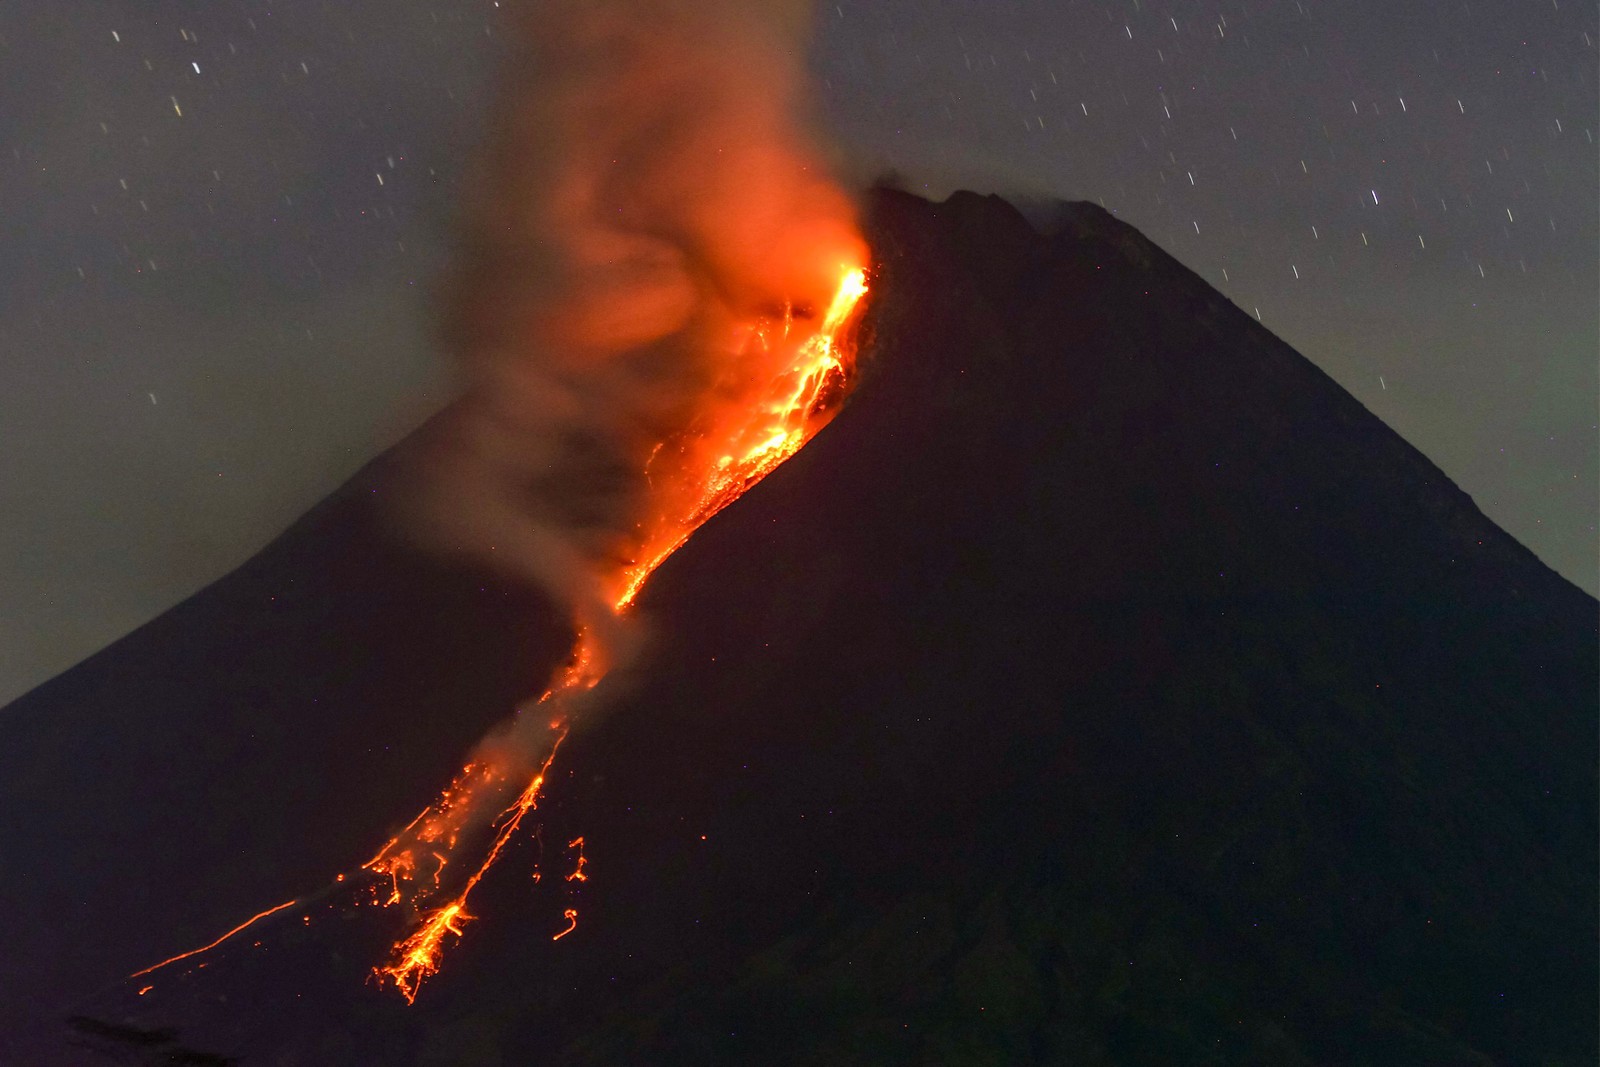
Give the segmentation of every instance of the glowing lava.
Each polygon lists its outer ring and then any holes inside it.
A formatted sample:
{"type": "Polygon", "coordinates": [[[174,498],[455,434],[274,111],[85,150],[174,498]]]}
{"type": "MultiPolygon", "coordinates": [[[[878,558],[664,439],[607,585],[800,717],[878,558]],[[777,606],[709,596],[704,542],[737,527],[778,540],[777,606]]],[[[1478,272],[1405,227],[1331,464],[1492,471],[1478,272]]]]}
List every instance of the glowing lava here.
{"type": "MultiPolygon", "coordinates": [[[[831,419],[852,381],[855,351],[844,335],[867,288],[864,269],[846,266],[832,302],[813,331],[803,332],[804,313],[789,307],[780,320],[759,320],[743,329],[735,347],[767,357],[753,362],[770,366],[775,355],[783,369],[769,380],[750,383],[741,393],[749,399],[724,426],[693,429],[681,439],[657,446],[655,458],[670,452],[655,520],[641,529],[637,557],[619,569],[612,583],[614,613],[626,616],[649,576],[701,526],[796,452],[831,419]]],[[[551,764],[568,733],[574,704],[605,677],[601,654],[590,634],[580,631],[569,666],[526,714],[541,713],[549,723],[548,749],[531,779],[508,801],[526,759],[487,743],[432,803],[362,866],[379,880],[372,886],[373,904],[408,907],[417,916],[413,930],[393,945],[389,960],[371,971],[378,983],[392,983],[410,1004],[424,980],[437,973],[448,937],[462,937],[464,924],[475,918],[467,909],[468,898],[512,841],[526,816],[538,806],[551,764]],[[454,891],[444,890],[454,851],[485,835],[490,840],[480,859],[454,891]],[[480,825],[477,813],[496,801],[501,809],[485,828],[480,825]]],[[[129,975],[133,979],[212,950],[260,920],[302,902],[300,897],[264,910],[203,946],[174,956],[129,975]]],[[[588,881],[582,836],[567,843],[576,856],[567,884],[588,881]]],[[[551,938],[559,941],[577,928],[578,910],[569,906],[562,913],[567,925],[551,938]]]]}
{"type": "Polygon", "coordinates": [[[764,385],[747,409],[731,424],[678,447],[686,462],[680,478],[687,483],[686,510],[660,512],[642,539],[638,558],[622,570],[615,586],[614,606],[619,613],[629,608],[648,577],[701,526],[801,448],[831,418],[830,400],[844,395],[853,374],[854,349],[840,338],[867,289],[865,270],[847,267],[818,329],[795,342],[799,319],[787,308],[781,322],[762,320],[749,327],[746,343],[764,351],[786,344],[794,345],[793,357],[778,375],[764,385]]]}
{"type": "MultiPolygon", "coordinates": [[[[550,765],[570,729],[565,720],[550,723],[554,736],[547,756],[530,782],[492,823],[493,840],[480,862],[454,896],[426,911],[414,932],[395,945],[388,964],[374,968],[373,975],[380,983],[391,980],[408,1002],[413,1002],[423,979],[437,973],[446,935],[462,935],[461,925],[474,917],[466,911],[467,899],[515,835],[525,815],[537,807],[550,765]]],[[[439,804],[427,810],[365,866],[372,871],[389,876],[394,891],[385,904],[400,902],[403,882],[414,891],[408,903],[422,911],[440,886],[440,873],[448,861],[444,855],[430,851],[440,862],[430,885],[416,886],[414,850],[417,843],[438,840],[437,833],[448,833],[452,847],[461,830],[459,812],[463,810],[462,776],[458,776],[439,804]]],[[[585,675],[568,686],[547,691],[540,703],[545,704],[580,684],[590,688],[595,682],[585,675]]],[[[490,774],[484,781],[504,780],[490,774]]],[[[462,774],[474,771],[472,764],[462,774]]]]}
{"type": "Polygon", "coordinates": [[[576,850],[576,861],[573,871],[567,875],[565,880],[569,882],[580,881],[587,881],[588,877],[584,870],[588,863],[583,850],[584,838],[580,836],[569,842],[568,848],[576,850]]]}
{"type": "MultiPolygon", "coordinates": [[[[141,977],[180,961],[210,951],[258,921],[299,903],[297,898],[282,903],[262,911],[236,926],[206,945],[175,955],[143,969],[132,973],[129,978],[141,977]]],[[[141,996],[148,992],[152,987],[147,985],[138,992],[141,996]]]]}
{"type": "MultiPolygon", "coordinates": [[[[649,576],[701,526],[796,452],[830,419],[853,379],[854,350],[843,335],[867,289],[864,269],[846,266],[833,299],[815,330],[805,333],[795,309],[785,309],[781,321],[761,320],[747,326],[740,343],[768,356],[791,350],[782,370],[768,381],[750,383],[749,401],[727,425],[692,432],[679,441],[661,443],[654,456],[668,450],[676,461],[654,522],[641,531],[639,555],[614,578],[614,612],[626,615],[649,576]]],[[[388,879],[390,891],[383,904],[406,903],[422,916],[414,931],[395,944],[389,961],[372,972],[379,982],[390,982],[412,1003],[423,980],[437,972],[448,935],[462,936],[462,924],[474,918],[466,909],[469,895],[499,858],[526,814],[537,806],[547,773],[568,730],[565,706],[577,694],[594,688],[605,675],[588,635],[580,634],[571,665],[538,703],[553,715],[554,740],[533,779],[493,822],[493,843],[459,890],[441,902],[436,901],[449,856],[471,827],[473,810],[506,786],[506,773],[487,761],[469,762],[435,802],[378,852],[365,868],[388,879]],[[436,862],[424,876],[422,856],[436,862]]],[[[568,843],[578,853],[567,883],[587,881],[582,837],[568,843]]],[[[552,937],[558,941],[576,929],[578,912],[570,906],[563,911],[568,925],[552,937]]]]}

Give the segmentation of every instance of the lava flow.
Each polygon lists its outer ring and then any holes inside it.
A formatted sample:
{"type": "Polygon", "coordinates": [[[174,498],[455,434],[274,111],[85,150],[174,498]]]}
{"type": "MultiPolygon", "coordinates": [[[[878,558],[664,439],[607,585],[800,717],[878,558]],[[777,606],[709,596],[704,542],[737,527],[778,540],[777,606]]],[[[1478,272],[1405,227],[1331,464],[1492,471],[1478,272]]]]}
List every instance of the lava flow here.
{"type": "MultiPolygon", "coordinates": [[[[300,903],[298,898],[284,902],[260,912],[221,935],[206,945],[180,953],[128,975],[130,979],[150,974],[182,960],[203,954],[212,950],[262,919],[300,903]]],[[[148,992],[152,987],[147,985],[138,991],[141,996],[148,992]]]]}
{"type": "MultiPolygon", "coordinates": [[[[831,416],[830,392],[842,396],[852,378],[854,352],[839,337],[866,290],[865,270],[847,267],[819,328],[799,341],[793,358],[777,377],[769,382],[743,418],[695,441],[685,477],[692,490],[684,496],[692,503],[685,513],[661,513],[643,540],[638,558],[621,572],[613,605],[618,612],[627,610],[652,572],[685,542],[696,529],[801,448],[831,416]]],[[[798,325],[793,310],[788,308],[780,324],[762,319],[750,328],[748,343],[765,351],[789,342],[798,325]]]]}
{"type": "MultiPolygon", "coordinates": [[[[395,943],[388,961],[371,972],[379,983],[392,983],[408,1003],[414,1002],[423,979],[437,973],[448,936],[460,937],[472,917],[467,899],[504,852],[529,813],[538,807],[552,762],[569,731],[575,706],[606,674],[592,637],[580,630],[569,666],[536,703],[518,714],[542,714],[549,725],[548,748],[530,780],[506,803],[515,785],[517,760],[504,756],[490,739],[432,803],[364,864],[363,869],[383,880],[373,886],[373,904],[407,906],[417,917],[412,931],[395,943]],[[458,888],[446,892],[446,872],[457,849],[487,835],[487,847],[458,888]],[[502,807],[484,831],[475,815],[498,797],[502,807]]],[[[780,321],[759,320],[746,328],[742,342],[769,357],[789,346],[793,354],[780,373],[749,388],[750,404],[726,426],[693,434],[675,443],[677,492],[666,492],[655,521],[641,532],[639,555],[620,569],[614,580],[613,613],[626,617],[649,576],[701,526],[801,448],[832,417],[853,381],[855,351],[847,332],[866,287],[864,269],[845,266],[834,298],[815,331],[803,333],[801,314],[788,308],[780,321]]],[[[204,946],[174,956],[129,975],[137,978],[210,951],[260,920],[301,902],[298,898],[263,911],[204,946]]],[[[587,881],[581,836],[567,845],[577,853],[568,883],[587,881]]],[[[555,941],[577,928],[578,910],[567,906],[555,941]]]]}
{"type": "MultiPolygon", "coordinates": [[[[724,426],[705,429],[656,448],[655,457],[669,446],[675,456],[677,490],[662,492],[663,507],[641,535],[637,557],[620,570],[614,581],[613,612],[626,616],[649,576],[701,526],[801,448],[832,417],[853,379],[855,352],[845,333],[866,290],[865,270],[847,264],[831,303],[815,330],[805,331],[796,309],[786,309],[781,321],[761,320],[747,326],[741,343],[769,357],[791,347],[792,356],[771,380],[750,384],[748,405],[724,426]]],[[[390,982],[412,1003],[423,980],[437,972],[448,935],[462,936],[462,924],[474,918],[466,909],[469,895],[502,854],[526,814],[537,807],[550,766],[569,728],[571,702],[600,683],[605,673],[588,635],[580,633],[571,665],[534,708],[550,718],[553,737],[546,756],[529,783],[493,822],[491,843],[460,889],[440,900],[448,859],[472,827],[472,813],[507,788],[508,774],[490,757],[470,761],[437,800],[382,849],[364,868],[388,879],[389,891],[382,904],[406,904],[421,917],[412,932],[394,945],[389,961],[372,972],[380,983],[390,982]]],[[[568,846],[578,849],[577,865],[567,882],[586,880],[581,837],[568,846]]],[[[579,912],[570,906],[563,911],[567,926],[553,936],[556,941],[575,930],[579,912]]]]}

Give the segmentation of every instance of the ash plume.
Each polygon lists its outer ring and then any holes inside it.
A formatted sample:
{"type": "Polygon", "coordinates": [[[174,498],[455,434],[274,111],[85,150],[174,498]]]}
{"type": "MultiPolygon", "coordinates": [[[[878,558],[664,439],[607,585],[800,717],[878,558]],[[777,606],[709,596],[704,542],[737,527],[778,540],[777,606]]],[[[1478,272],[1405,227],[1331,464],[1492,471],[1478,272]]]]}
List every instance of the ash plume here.
{"type": "Polygon", "coordinates": [[[820,149],[803,122],[803,62],[812,19],[809,0],[540,0],[520,5],[489,137],[466,203],[463,246],[447,294],[444,335],[465,373],[465,391],[410,495],[408,522],[430,544],[489,560],[540,584],[570,610],[609,660],[619,639],[610,580],[640,553],[642,531],[680,489],[680,467],[695,460],[695,439],[747,398],[747,383],[761,376],[761,352],[737,342],[739,323],[792,308],[801,316],[827,305],[843,261],[866,262],[850,199],[829,178],[820,149]]]}

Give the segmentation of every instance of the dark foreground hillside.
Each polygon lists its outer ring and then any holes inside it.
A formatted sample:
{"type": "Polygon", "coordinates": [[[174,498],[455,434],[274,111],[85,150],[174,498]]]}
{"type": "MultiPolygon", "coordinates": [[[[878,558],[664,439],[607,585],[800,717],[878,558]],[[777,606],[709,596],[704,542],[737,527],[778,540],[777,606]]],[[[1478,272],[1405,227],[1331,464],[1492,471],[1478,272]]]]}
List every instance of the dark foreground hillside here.
{"type": "MultiPolygon", "coordinates": [[[[246,631],[238,575],[2,714],[24,740],[4,757],[5,810],[67,811],[112,836],[192,827],[184,863],[102,869],[54,836],[27,836],[6,817],[0,848],[31,850],[0,882],[40,915],[39,884],[80,886],[77,920],[104,934],[61,983],[102,1030],[89,1043],[153,1063],[180,1044],[251,1064],[840,1063],[1590,1064],[1596,1059],[1597,606],[1493,525],[1439,471],[1312,366],[1128,227],[1087,205],[1066,205],[1045,237],[1001,201],[962,194],[941,206],[883,191],[870,204],[877,275],[869,318],[871,365],[850,406],[805,451],[708,525],[656,575],[644,598],[655,640],[624,705],[563,748],[542,834],[547,858],[581,833],[591,879],[576,890],[509,860],[484,886],[465,938],[412,1007],[361,982],[385,934],[357,915],[341,926],[277,923],[147,994],[81,984],[98,961],[197,940],[253,909],[306,890],[286,868],[306,865],[270,805],[312,789],[336,828],[312,830],[325,869],[339,869],[335,836],[375,839],[414,809],[313,754],[388,744],[424,800],[513,685],[560,654],[560,628],[540,622],[534,601],[460,596],[325,616],[309,593],[303,619],[276,634],[247,692],[212,665],[246,631]],[[330,644],[404,664],[435,688],[404,686],[402,715],[359,692],[256,762],[240,747],[283,693],[328,685],[330,644]],[[185,755],[189,784],[215,773],[227,790],[145,794],[83,768],[141,759],[171,735],[128,726],[160,713],[216,748],[185,755]],[[178,888],[191,911],[133,919],[129,902],[178,888]],[[117,759],[75,755],[115,715],[117,759]],[[254,880],[260,894],[220,909],[205,887],[221,878],[235,898],[254,880]],[[447,737],[429,716],[448,704],[452,677],[464,688],[447,737]],[[562,907],[577,902],[579,929],[555,942],[562,907]],[[222,877],[241,839],[255,868],[222,877]]],[[[343,536],[337,522],[307,527],[279,563],[292,574],[305,547],[343,536]]],[[[424,564],[397,553],[378,589],[424,564]]],[[[36,937],[16,961],[40,967],[36,937]]]]}

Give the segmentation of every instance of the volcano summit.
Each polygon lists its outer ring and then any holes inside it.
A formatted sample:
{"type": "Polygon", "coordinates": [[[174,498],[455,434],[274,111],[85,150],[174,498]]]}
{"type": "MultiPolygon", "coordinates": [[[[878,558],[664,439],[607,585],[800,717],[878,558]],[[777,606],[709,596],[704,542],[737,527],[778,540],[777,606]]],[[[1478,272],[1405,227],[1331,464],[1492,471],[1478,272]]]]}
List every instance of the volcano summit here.
{"type": "Polygon", "coordinates": [[[537,593],[409,549],[383,532],[379,503],[428,432],[369,469],[238,572],[6,709],[0,768],[4,1040],[18,1063],[159,1062],[182,1051],[255,1063],[931,1063],[1588,1064],[1596,1059],[1597,605],[1490,522],[1442,473],[1322,373],[1131,228],[1089,204],[1060,204],[1040,230],[1000,199],[960,193],[941,205],[879,189],[864,216],[873,262],[856,391],[829,426],[667,558],[637,599],[651,636],[613,710],[565,740],[531,834],[482,882],[467,934],[411,1004],[364,981],[392,938],[385,913],[327,889],[430,800],[482,733],[557,672],[573,635],[537,593]],[[301,901],[205,954],[134,982],[124,977],[286,898],[301,901]]]}

